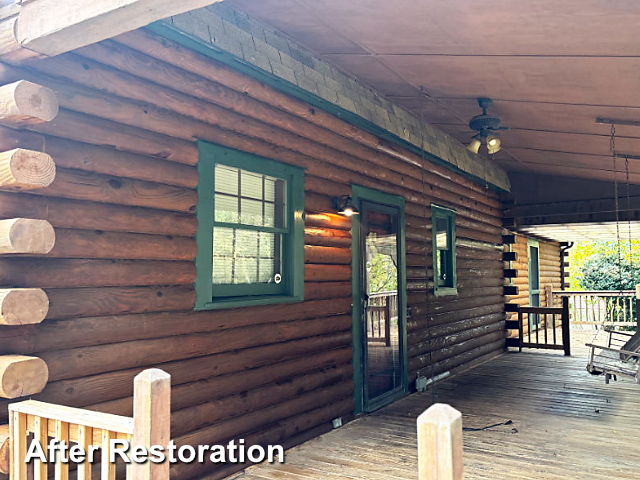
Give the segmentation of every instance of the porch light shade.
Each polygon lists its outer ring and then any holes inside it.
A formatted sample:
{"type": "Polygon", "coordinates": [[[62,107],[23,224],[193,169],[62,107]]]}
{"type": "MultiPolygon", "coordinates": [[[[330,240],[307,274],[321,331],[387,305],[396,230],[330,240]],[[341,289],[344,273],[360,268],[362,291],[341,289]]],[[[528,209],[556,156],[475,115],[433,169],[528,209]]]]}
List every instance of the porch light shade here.
{"type": "Polygon", "coordinates": [[[333,197],[333,204],[338,213],[345,216],[350,217],[359,213],[358,209],[354,206],[352,200],[351,196],[343,196],[339,197],[333,197]]]}
{"type": "Polygon", "coordinates": [[[481,145],[482,144],[480,140],[476,138],[473,138],[471,142],[467,148],[470,151],[475,154],[477,154],[481,145]]]}
{"type": "Polygon", "coordinates": [[[489,154],[494,154],[501,150],[501,142],[500,138],[496,135],[489,135],[487,138],[487,149],[489,154]]]}

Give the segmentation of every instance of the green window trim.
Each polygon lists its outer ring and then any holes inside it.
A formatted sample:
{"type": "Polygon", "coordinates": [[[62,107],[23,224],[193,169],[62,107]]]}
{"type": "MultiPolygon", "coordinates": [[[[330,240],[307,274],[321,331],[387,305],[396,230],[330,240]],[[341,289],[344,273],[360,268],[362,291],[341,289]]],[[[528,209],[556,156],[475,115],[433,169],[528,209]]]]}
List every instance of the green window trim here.
{"type": "Polygon", "coordinates": [[[455,220],[455,211],[451,209],[432,204],[432,243],[433,265],[433,276],[434,292],[435,296],[457,295],[456,241],[455,220]],[[447,224],[447,237],[448,243],[447,247],[448,255],[448,261],[445,262],[447,266],[449,279],[447,282],[441,285],[439,280],[441,276],[440,270],[441,266],[438,261],[437,232],[436,224],[438,219],[444,219],[447,224]]]}
{"type": "Polygon", "coordinates": [[[197,210],[198,228],[196,236],[197,247],[196,264],[196,310],[201,310],[272,304],[300,302],[304,297],[304,169],[240,151],[199,141],[198,184],[198,206],[197,210]],[[278,286],[269,284],[214,285],[212,281],[213,271],[213,228],[231,228],[283,234],[282,260],[283,266],[283,284],[278,286]],[[284,228],[267,227],[215,221],[215,165],[223,165],[264,175],[276,177],[287,182],[286,197],[287,211],[284,228]]]}

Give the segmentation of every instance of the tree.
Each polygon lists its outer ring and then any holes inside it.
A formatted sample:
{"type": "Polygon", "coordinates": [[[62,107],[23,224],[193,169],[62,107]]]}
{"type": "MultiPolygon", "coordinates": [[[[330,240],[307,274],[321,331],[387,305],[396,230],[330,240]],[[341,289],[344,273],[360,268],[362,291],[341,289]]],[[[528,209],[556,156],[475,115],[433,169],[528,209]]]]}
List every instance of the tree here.
{"type": "Polygon", "coordinates": [[[608,252],[604,253],[600,253],[590,256],[584,263],[582,267],[582,277],[579,285],[586,290],[592,290],[596,291],[607,290],[634,290],[636,285],[640,283],[640,270],[623,259],[621,264],[617,253],[613,252],[608,252]]]}

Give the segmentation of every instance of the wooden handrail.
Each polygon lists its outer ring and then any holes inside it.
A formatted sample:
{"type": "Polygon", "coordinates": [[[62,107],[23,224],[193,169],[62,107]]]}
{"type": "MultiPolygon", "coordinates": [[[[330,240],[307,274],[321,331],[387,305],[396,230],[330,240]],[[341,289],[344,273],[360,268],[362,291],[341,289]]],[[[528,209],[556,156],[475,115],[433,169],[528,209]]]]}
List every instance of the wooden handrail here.
{"type": "MultiPolygon", "coordinates": [[[[46,449],[50,437],[66,444],[74,443],[86,449],[92,446],[101,447],[101,480],[116,480],[115,464],[108,461],[111,453],[110,440],[115,439],[128,441],[133,445],[141,445],[148,449],[153,445],[165,446],[169,443],[170,415],[170,376],[161,370],[152,369],[141,372],[134,380],[134,417],[128,417],[29,400],[9,405],[11,445],[11,480],[27,480],[27,465],[25,461],[28,449],[27,438],[30,433],[46,449]]],[[[148,463],[131,465],[127,467],[126,480],[169,480],[169,462],[161,464],[148,463]]],[[[61,455],[56,455],[55,480],[69,480],[69,464],[61,461],[61,455]]],[[[34,480],[47,480],[47,464],[37,459],[34,462],[34,480]]],[[[92,465],[86,461],[78,466],[77,480],[88,480],[92,479],[92,465]]]]}

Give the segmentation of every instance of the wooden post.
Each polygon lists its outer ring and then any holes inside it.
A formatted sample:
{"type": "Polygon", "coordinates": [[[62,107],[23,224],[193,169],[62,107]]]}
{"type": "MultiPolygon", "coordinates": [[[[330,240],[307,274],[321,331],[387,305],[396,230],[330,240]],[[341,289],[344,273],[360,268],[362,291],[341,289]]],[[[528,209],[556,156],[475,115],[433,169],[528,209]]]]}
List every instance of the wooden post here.
{"type": "Polygon", "coordinates": [[[567,296],[563,296],[562,299],[562,336],[565,356],[571,356],[570,333],[569,306],[569,299],[567,296]]]}
{"type": "Polygon", "coordinates": [[[0,397],[11,399],[20,397],[33,395],[41,392],[47,384],[49,376],[47,364],[41,358],[16,355],[8,355],[4,356],[0,356],[0,397]]]}
{"type": "MultiPolygon", "coordinates": [[[[167,446],[170,440],[170,375],[160,369],[147,369],[134,378],[134,423],[133,446],[140,445],[149,448],[153,445],[167,446]]],[[[151,462],[141,464],[133,463],[132,468],[133,477],[137,480],[169,480],[169,463],[156,464],[151,462]]]]}
{"type": "Polygon", "coordinates": [[[460,412],[446,404],[434,404],[417,418],[419,480],[463,480],[462,416],[460,412]]]}
{"type": "Polygon", "coordinates": [[[5,190],[28,190],[50,186],[54,180],[56,175],[56,169],[55,164],[51,156],[45,153],[18,148],[0,153],[0,189],[5,190]]]}
{"type": "Polygon", "coordinates": [[[23,289],[0,289],[0,325],[24,325],[41,323],[47,315],[49,308],[49,299],[46,293],[42,289],[32,288],[25,288],[23,289]]]}
{"type": "Polygon", "coordinates": [[[5,254],[47,254],[53,249],[55,242],[55,232],[51,224],[45,220],[24,219],[19,218],[15,219],[0,220],[0,255],[5,254]]]}
{"type": "Polygon", "coordinates": [[[548,285],[545,285],[545,290],[546,306],[549,307],[553,307],[553,301],[554,303],[552,287],[553,288],[554,287],[550,284],[546,284],[548,285]]]}
{"type": "Polygon", "coordinates": [[[24,126],[44,123],[52,121],[57,115],[59,110],[57,95],[50,89],[25,80],[21,80],[7,85],[0,86],[0,123],[9,126],[19,127],[24,126]]]}

